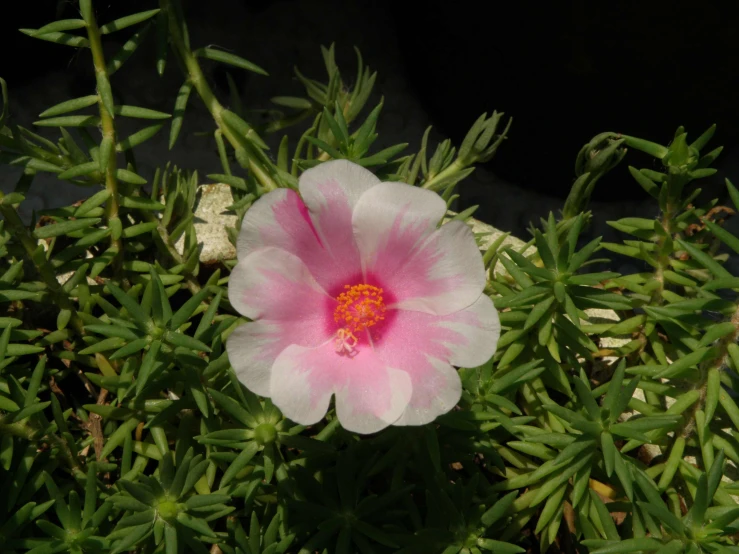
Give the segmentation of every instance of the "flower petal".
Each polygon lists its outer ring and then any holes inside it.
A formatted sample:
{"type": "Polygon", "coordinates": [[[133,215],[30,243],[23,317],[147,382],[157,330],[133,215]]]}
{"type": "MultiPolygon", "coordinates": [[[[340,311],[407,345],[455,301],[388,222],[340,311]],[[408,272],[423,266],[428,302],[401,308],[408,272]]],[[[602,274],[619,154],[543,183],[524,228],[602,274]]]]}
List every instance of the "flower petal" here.
{"type": "Polygon", "coordinates": [[[226,346],[228,357],[238,379],[251,391],[261,396],[269,396],[270,390],[271,369],[278,355],[293,342],[290,326],[286,322],[268,321],[246,322],[234,330],[227,339],[226,346]]]}
{"type": "Polygon", "coordinates": [[[272,371],[270,391],[273,403],[290,419],[300,424],[307,425],[315,423],[325,415],[332,394],[336,395],[337,415],[343,427],[350,431],[361,433],[370,433],[378,431],[393,423],[403,412],[411,396],[411,384],[407,373],[389,367],[381,362],[371,349],[364,349],[352,357],[337,354],[332,340],[316,348],[307,348],[294,345],[283,351],[275,362],[272,371]]]}
{"type": "Polygon", "coordinates": [[[413,380],[413,394],[409,403],[403,413],[394,424],[400,426],[423,425],[434,421],[438,416],[446,413],[455,407],[461,396],[461,381],[457,372],[451,365],[431,357],[428,361],[428,368],[422,381],[413,380]]]}
{"type": "Polygon", "coordinates": [[[480,295],[479,299],[466,309],[442,317],[415,311],[396,311],[392,327],[373,345],[379,358],[408,373],[413,385],[413,393],[408,407],[396,425],[420,425],[432,421],[438,416],[451,410],[459,400],[461,392],[461,384],[457,373],[452,366],[475,367],[484,363],[494,354],[500,333],[500,326],[497,313],[491,300],[486,295],[480,295]]]}
{"type": "MultiPolygon", "coordinates": [[[[302,173],[299,180],[299,186],[300,192],[312,216],[320,215],[322,211],[329,208],[328,204],[335,202],[349,207],[351,213],[361,196],[371,188],[379,184],[380,180],[370,171],[363,167],[347,160],[332,160],[320,164],[302,173]]],[[[333,212],[328,212],[329,219],[333,219],[333,212]]]]}
{"type": "Polygon", "coordinates": [[[422,312],[408,311],[397,311],[394,315],[393,325],[384,335],[374,342],[375,351],[379,358],[385,362],[392,361],[393,365],[408,373],[413,386],[413,392],[409,405],[396,425],[419,425],[431,422],[438,416],[447,412],[455,406],[461,396],[461,383],[456,371],[450,364],[453,344],[463,346],[466,338],[451,332],[442,325],[444,318],[422,312]]]}
{"type": "Polygon", "coordinates": [[[372,271],[384,278],[389,274],[395,274],[402,271],[408,258],[436,228],[446,212],[446,205],[439,195],[430,191],[402,183],[381,183],[364,194],[356,205],[352,220],[353,229],[362,258],[362,266],[365,271],[372,271]]]}
{"type": "Polygon", "coordinates": [[[331,291],[355,278],[360,272],[359,256],[351,230],[352,211],[359,197],[377,183],[378,179],[368,170],[345,160],[336,160],[321,164],[304,172],[300,177],[299,184],[303,200],[294,190],[278,189],[263,196],[248,210],[243,221],[238,241],[238,256],[240,260],[257,249],[272,246],[288,251],[302,259],[313,275],[325,290],[331,291]]]}
{"type": "MultiPolygon", "coordinates": [[[[478,299],[484,288],[486,280],[482,256],[470,228],[462,221],[452,221],[444,225],[430,236],[407,260],[403,269],[395,274],[392,282],[383,274],[382,276],[397,298],[396,307],[403,310],[415,310],[438,315],[443,315],[453,313],[469,306],[478,299]]],[[[393,252],[386,252],[385,256],[392,257],[393,252]]]]}
{"type": "Polygon", "coordinates": [[[317,277],[329,292],[335,292],[343,286],[358,277],[361,270],[359,253],[352,231],[352,216],[355,206],[362,195],[379,183],[379,179],[367,169],[346,160],[336,160],[323,163],[303,173],[299,182],[301,195],[306,205],[317,236],[328,254],[328,259],[320,262],[322,266],[331,262],[335,267],[328,279],[317,277]]]}
{"type": "Polygon", "coordinates": [[[277,248],[263,248],[247,256],[236,265],[229,280],[229,301],[241,313],[250,318],[262,320],[243,324],[230,335],[226,345],[229,358],[239,379],[253,392],[265,396],[269,394],[269,377],[271,367],[280,352],[292,344],[313,347],[323,343],[333,334],[333,320],[330,312],[335,300],[327,296],[313,278],[304,263],[293,255],[277,248]]]}
{"type": "Polygon", "coordinates": [[[270,396],[270,378],[272,366],[281,352],[293,344],[310,347],[326,342],[325,323],[319,320],[304,320],[298,321],[261,320],[256,322],[246,322],[233,331],[227,340],[226,347],[230,362],[238,378],[248,389],[262,396],[270,396]]]}
{"type": "Polygon", "coordinates": [[[499,316],[492,300],[487,295],[483,294],[468,308],[441,318],[436,325],[448,330],[445,343],[451,354],[449,360],[452,365],[467,368],[476,367],[485,363],[495,354],[501,331],[499,316]]]}
{"type": "Polygon", "coordinates": [[[451,313],[471,305],[484,289],[485,277],[482,257],[469,227],[462,222],[450,222],[437,229],[437,225],[446,212],[445,202],[435,193],[400,183],[383,183],[366,192],[357,204],[352,221],[365,275],[375,276],[396,297],[396,308],[407,310],[415,310],[440,315],[451,313]]]}
{"type": "Polygon", "coordinates": [[[248,209],[244,217],[237,242],[237,253],[240,260],[244,258],[255,250],[270,246],[280,248],[297,255],[299,251],[306,251],[311,252],[320,247],[319,241],[311,222],[304,204],[297,193],[293,190],[280,188],[263,195],[248,209]]]}
{"type": "Polygon", "coordinates": [[[301,320],[328,317],[327,303],[335,302],[318,284],[305,264],[296,256],[280,248],[268,247],[254,252],[239,261],[232,271],[229,281],[228,295],[231,305],[247,318],[254,319],[301,320]]]}

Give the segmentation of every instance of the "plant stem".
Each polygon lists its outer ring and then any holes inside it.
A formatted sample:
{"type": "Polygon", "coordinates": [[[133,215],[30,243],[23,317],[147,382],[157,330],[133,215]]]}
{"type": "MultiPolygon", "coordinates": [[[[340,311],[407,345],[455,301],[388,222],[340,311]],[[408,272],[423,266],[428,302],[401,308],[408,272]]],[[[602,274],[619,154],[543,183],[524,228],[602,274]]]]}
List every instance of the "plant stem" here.
{"type": "MultiPolygon", "coordinates": [[[[223,121],[223,113],[225,109],[217,99],[209,85],[197,58],[186,44],[180,28],[180,24],[172,6],[171,0],[160,0],[160,8],[168,14],[170,40],[174,49],[181,59],[189,80],[212,116],[218,127],[235,150],[247,153],[243,142],[248,139],[237,136],[223,121]]],[[[256,177],[266,192],[277,189],[278,186],[262,165],[257,162],[253,156],[248,156],[248,168],[256,177]]]]}
{"type": "MultiPolygon", "coordinates": [[[[105,86],[109,90],[109,78],[98,25],[93,13],[90,12],[86,25],[98,87],[98,104],[101,122],[103,141],[109,144],[109,156],[105,163],[105,187],[110,192],[110,196],[106,202],[105,212],[108,225],[114,227],[111,236],[111,247],[116,251],[112,264],[114,274],[119,276],[122,265],[123,246],[120,236],[120,230],[118,184],[116,177],[117,162],[116,157],[116,134],[113,114],[106,107],[101,86],[105,86]]],[[[103,155],[102,148],[100,154],[103,155]]]]}
{"type": "Polygon", "coordinates": [[[421,188],[437,191],[441,188],[438,184],[449,177],[462,170],[465,169],[465,166],[458,158],[447,167],[436,175],[430,177],[424,183],[421,188]]]}

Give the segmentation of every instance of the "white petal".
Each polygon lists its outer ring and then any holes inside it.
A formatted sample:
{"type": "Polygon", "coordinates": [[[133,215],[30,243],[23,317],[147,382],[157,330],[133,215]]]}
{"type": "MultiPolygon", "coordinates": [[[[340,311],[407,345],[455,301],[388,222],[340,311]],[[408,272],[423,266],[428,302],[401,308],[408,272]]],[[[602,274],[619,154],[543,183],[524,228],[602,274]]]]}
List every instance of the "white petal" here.
{"type": "MultiPolygon", "coordinates": [[[[375,433],[396,422],[408,405],[412,395],[412,385],[409,375],[405,372],[389,367],[384,367],[389,381],[390,404],[389,408],[381,413],[377,413],[364,409],[358,409],[355,390],[345,389],[339,390],[336,395],[336,407],[337,415],[343,427],[350,431],[363,434],[375,433]]],[[[362,389],[363,394],[369,396],[387,393],[383,390],[375,389],[369,386],[362,389]]],[[[352,384],[354,388],[358,386],[357,382],[352,384]]]]}
{"type": "Polygon", "coordinates": [[[468,368],[480,366],[486,362],[494,355],[501,332],[501,327],[498,313],[491,299],[483,293],[477,301],[464,310],[440,319],[437,325],[447,328],[455,333],[454,339],[444,343],[451,353],[450,362],[455,366],[468,368]]]}
{"type": "Polygon", "coordinates": [[[241,314],[251,319],[265,318],[272,320],[312,320],[326,314],[326,304],[332,300],[316,281],[304,263],[297,256],[278,248],[268,247],[259,249],[239,261],[230,274],[228,292],[230,304],[241,314]]]}
{"type": "Polygon", "coordinates": [[[365,271],[375,271],[384,277],[388,273],[396,273],[400,268],[396,266],[405,259],[434,231],[446,212],[446,205],[439,195],[433,192],[403,183],[381,183],[363,194],[357,203],[351,221],[365,271]],[[387,259],[382,267],[376,267],[377,257],[393,251],[397,256],[387,259]]]}
{"type": "Polygon", "coordinates": [[[455,407],[461,396],[461,382],[457,371],[447,363],[434,358],[427,358],[430,369],[425,380],[415,382],[413,386],[413,392],[409,403],[402,415],[393,425],[408,426],[423,425],[434,421],[438,416],[446,413],[455,407]]]}
{"type": "Polygon", "coordinates": [[[380,181],[372,172],[357,164],[346,160],[334,160],[325,162],[302,173],[299,180],[299,187],[301,195],[312,214],[322,211],[322,207],[333,201],[345,202],[353,210],[359,199],[365,192],[377,185],[380,181]]]}

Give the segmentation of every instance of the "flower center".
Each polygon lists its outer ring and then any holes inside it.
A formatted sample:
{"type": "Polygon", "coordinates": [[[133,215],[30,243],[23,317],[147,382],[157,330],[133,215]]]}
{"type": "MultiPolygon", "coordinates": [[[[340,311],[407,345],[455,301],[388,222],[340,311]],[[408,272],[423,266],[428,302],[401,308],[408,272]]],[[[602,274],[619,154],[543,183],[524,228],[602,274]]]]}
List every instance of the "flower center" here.
{"type": "Polygon", "coordinates": [[[344,290],[337,298],[338,305],[334,312],[334,320],[341,326],[337,333],[336,344],[336,350],[340,353],[352,353],[358,341],[355,333],[369,329],[385,319],[386,307],[383,298],[383,289],[367,284],[359,284],[353,286],[345,285],[344,290]]]}

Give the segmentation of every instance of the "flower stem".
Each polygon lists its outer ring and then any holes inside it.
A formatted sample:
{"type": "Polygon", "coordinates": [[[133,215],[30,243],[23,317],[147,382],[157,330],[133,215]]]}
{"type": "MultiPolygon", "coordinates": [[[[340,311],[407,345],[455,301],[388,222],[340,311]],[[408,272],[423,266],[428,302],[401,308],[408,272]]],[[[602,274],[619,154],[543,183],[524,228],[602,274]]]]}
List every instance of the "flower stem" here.
{"type": "Polygon", "coordinates": [[[438,191],[443,185],[444,180],[465,168],[465,165],[458,159],[457,159],[443,170],[437,174],[428,178],[421,187],[427,189],[434,191],[438,191]]]}
{"type": "Polygon", "coordinates": [[[197,58],[186,44],[179,21],[175,13],[171,0],[160,0],[160,7],[168,16],[171,44],[182,61],[188,78],[192,85],[211,114],[218,127],[234,149],[244,154],[248,159],[247,167],[257,179],[265,192],[277,189],[278,185],[270,176],[266,168],[251,156],[246,155],[246,149],[243,144],[246,139],[240,137],[227,126],[223,119],[224,108],[217,99],[209,85],[197,58]]]}
{"type": "Polygon", "coordinates": [[[112,107],[109,78],[98,25],[92,10],[86,19],[86,27],[92,55],[98,90],[98,103],[103,139],[103,143],[108,147],[104,150],[101,146],[100,153],[101,157],[107,153],[108,159],[103,161],[105,186],[110,195],[106,203],[105,212],[108,225],[112,227],[111,240],[111,247],[116,251],[112,264],[114,274],[119,276],[122,265],[123,246],[120,235],[121,226],[119,216],[119,194],[116,176],[117,163],[116,156],[116,133],[113,113],[111,113],[112,107]],[[106,96],[111,99],[106,103],[106,96]]]}

